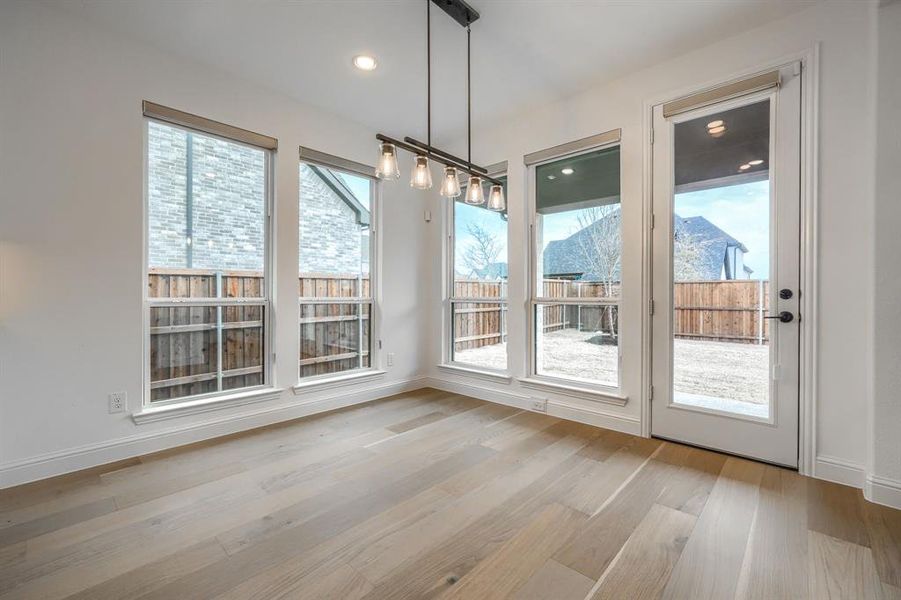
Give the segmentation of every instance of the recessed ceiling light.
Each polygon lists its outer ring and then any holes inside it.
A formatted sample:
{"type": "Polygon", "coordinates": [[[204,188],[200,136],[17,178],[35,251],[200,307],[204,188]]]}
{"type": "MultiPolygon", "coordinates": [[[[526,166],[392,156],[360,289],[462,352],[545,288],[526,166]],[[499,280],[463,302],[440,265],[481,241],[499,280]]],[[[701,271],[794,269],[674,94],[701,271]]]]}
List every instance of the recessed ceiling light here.
{"type": "Polygon", "coordinates": [[[561,169],[561,173],[565,175],[569,175],[573,173],[575,171],[571,168],[568,167],[561,169]]]}
{"type": "Polygon", "coordinates": [[[707,124],[707,128],[710,129],[716,128],[724,126],[724,121],[722,120],[715,120],[713,121],[712,121],[707,124]]]}
{"type": "Polygon", "coordinates": [[[744,164],[739,167],[740,170],[747,170],[751,168],[751,165],[749,164],[744,164]]]}
{"type": "Polygon", "coordinates": [[[714,137],[718,137],[722,136],[726,129],[725,125],[720,125],[720,126],[708,129],[709,134],[714,137]]]}
{"type": "Polygon", "coordinates": [[[358,55],[353,58],[353,63],[355,67],[361,70],[366,71],[371,71],[375,70],[377,66],[377,62],[375,58],[371,56],[367,55],[358,55]]]}
{"type": "Polygon", "coordinates": [[[752,166],[756,166],[762,164],[764,161],[761,159],[754,159],[756,160],[752,160],[747,163],[748,164],[752,166]]]}
{"type": "Polygon", "coordinates": [[[548,174],[547,179],[552,180],[556,179],[556,176],[554,175],[549,175],[548,174]]]}

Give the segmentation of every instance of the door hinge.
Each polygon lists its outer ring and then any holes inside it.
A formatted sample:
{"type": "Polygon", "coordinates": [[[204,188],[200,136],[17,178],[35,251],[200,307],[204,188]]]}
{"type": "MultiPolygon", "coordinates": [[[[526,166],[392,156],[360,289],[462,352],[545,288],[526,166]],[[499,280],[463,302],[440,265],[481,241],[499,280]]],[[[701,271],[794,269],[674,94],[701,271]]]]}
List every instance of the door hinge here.
{"type": "Polygon", "coordinates": [[[653,145],[655,140],[654,128],[652,126],[650,129],[649,141],[651,145],[653,145]]]}
{"type": "Polygon", "coordinates": [[[654,386],[652,385],[653,386],[649,386],[649,390],[648,395],[649,393],[649,401],[652,402],[654,398],[654,386]]]}
{"type": "Polygon", "coordinates": [[[655,215],[653,212],[650,217],[650,226],[651,230],[655,229],[656,220],[655,215]]]}
{"type": "Polygon", "coordinates": [[[650,316],[653,316],[655,312],[655,302],[653,299],[649,299],[648,311],[650,316]]]}

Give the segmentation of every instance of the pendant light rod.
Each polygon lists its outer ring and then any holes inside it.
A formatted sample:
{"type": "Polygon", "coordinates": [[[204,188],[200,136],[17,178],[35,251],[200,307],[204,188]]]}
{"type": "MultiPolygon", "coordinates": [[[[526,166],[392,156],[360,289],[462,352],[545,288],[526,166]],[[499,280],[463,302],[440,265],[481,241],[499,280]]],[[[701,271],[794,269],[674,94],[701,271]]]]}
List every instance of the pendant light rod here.
{"type": "Polygon", "coordinates": [[[427,144],[431,149],[431,63],[431,39],[430,14],[431,0],[426,0],[427,8],[427,66],[427,144]]]}
{"type": "Polygon", "coordinates": [[[467,125],[467,162],[470,169],[472,169],[471,146],[471,61],[471,45],[470,43],[471,33],[469,24],[466,25],[467,45],[467,125]]]}
{"type": "Polygon", "coordinates": [[[468,161],[418,140],[408,136],[403,139],[404,141],[412,145],[416,146],[433,154],[461,164],[468,165],[471,170],[477,172],[480,174],[487,174],[488,172],[486,168],[469,163],[468,161]]]}
{"type": "MultiPolygon", "coordinates": [[[[447,166],[452,166],[471,175],[478,176],[491,183],[497,185],[502,185],[502,182],[485,174],[488,170],[475,164],[470,168],[466,161],[459,161],[434,153],[431,159],[440,164],[447,166]]],[[[415,155],[422,155],[426,149],[419,145],[415,145],[408,142],[400,141],[380,133],[375,136],[379,141],[386,142],[394,145],[398,148],[405,150],[415,155]]]]}

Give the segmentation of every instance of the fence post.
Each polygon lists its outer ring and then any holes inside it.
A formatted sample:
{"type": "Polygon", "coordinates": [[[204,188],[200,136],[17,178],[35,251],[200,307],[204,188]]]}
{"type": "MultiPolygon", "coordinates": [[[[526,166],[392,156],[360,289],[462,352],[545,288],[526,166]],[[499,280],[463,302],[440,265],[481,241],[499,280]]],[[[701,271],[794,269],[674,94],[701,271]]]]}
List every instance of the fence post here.
{"type": "Polygon", "coordinates": [[[763,280],[758,280],[758,345],[763,345],[764,318],[764,305],[763,280]]]}
{"type": "MultiPolygon", "coordinates": [[[[577,307],[577,331],[582,332],[582,317],[581,313],[582,307],[580,303],[577,307]]],[[[577,293],[577,297],[582,298],[582,282],[577,281],[575,282],[577,293]]]]}
{"type": "MultiPolygon", "coordinates": [[[[222,311],[222,304],[216,306],[216,328],[217,350],[217,370],[216,374],[217,386],[217,391],[223,391],[223,350],[222,346],[223,340],[222,330],[223,326],[222,311]]],[[[216,298],[222,298],[222,272],[217,270],[215,275],[216,279],[216,298]]]]}

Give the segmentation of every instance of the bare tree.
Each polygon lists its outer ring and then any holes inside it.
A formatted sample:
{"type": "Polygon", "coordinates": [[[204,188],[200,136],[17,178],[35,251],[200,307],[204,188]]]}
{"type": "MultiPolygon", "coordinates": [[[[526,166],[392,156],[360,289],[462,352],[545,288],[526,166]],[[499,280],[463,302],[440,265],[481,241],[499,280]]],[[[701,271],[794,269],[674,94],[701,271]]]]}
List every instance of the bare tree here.
{"type": "Polygon", "coordinates": [[[690,232],[677,216],[674,220],[673,255],[673,278],[675,282],[699,280],[704,278],[703,265],[707,258],[708,249],[712,241],[703,239],[699,236],[690,232]]]}
{"type": "MultiPolygon", "coordinates": [[[[587,273],[603,286],[604,297],[611,298],[619,294],[615,287],[619,285],[622,263],[621,211],[618,204],[591,207],[580,211],[577,219],[579,230],[575,237],[583,263],[587,268],[587,273]]],[[[618,335],[613,307],[608,305],[602,310],[607,322],[607,328],[612,337],[617,339],[618,335]]]]}
{"type": "Polygon", "coordinates": [[[469,222],[467,226],[467,231],[472,239],[468,242],[463,255],[463,261],[468,270],[476,274],[489,273],[489,268],[497,259],[501,252],[502,247],[497,237],[485,228],[475,223],[469,222]]]}

